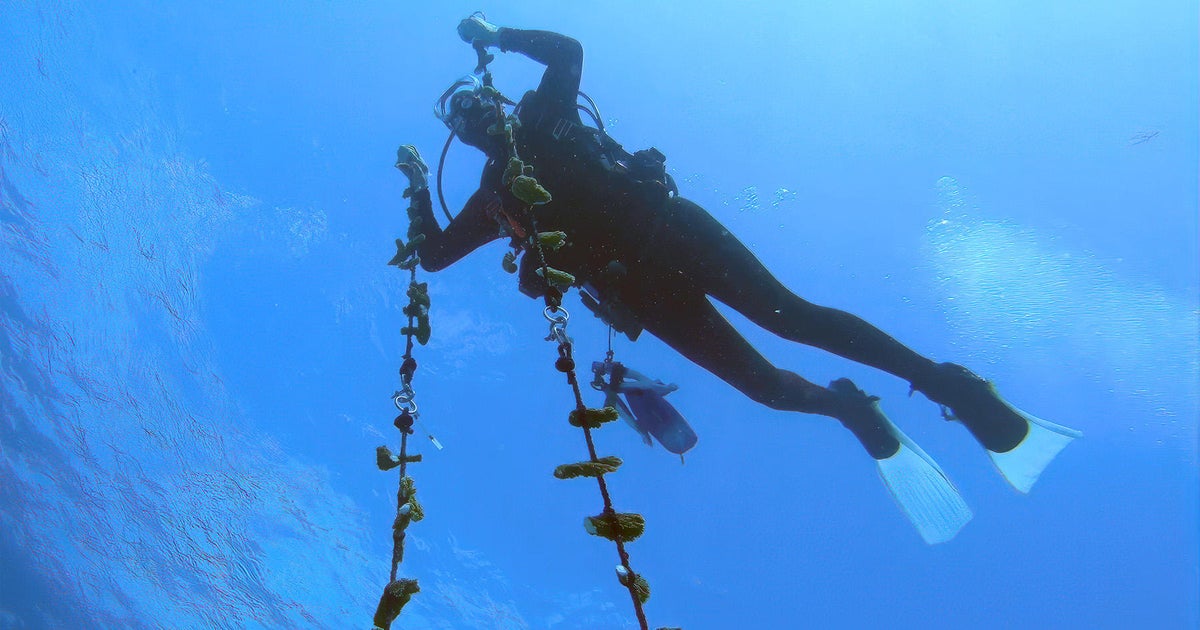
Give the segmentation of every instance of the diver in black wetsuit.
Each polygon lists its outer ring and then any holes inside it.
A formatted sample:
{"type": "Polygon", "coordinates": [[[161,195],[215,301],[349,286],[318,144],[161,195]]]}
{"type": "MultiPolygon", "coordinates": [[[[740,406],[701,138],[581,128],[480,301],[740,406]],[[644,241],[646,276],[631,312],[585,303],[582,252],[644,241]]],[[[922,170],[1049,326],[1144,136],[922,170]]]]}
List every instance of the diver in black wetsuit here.
{"type": "MultiPolygon", "coordinates": [[[[475,15],[459,24],[459,36],[472,45],[520,53],[546,67],[539,87],[525,96],[515,110],[521,124],[514,133],[518,152],[554,199],[531,210],[539,232],[562,231],[568,235],[568,246],[546,254],[548,265],[568,272],[599,301],[598,313],[634,338],[641,327],[756,401],[775,409],[824,415],[837,419],[853,433],[875,460],[890,490],[927,542],[947,541],[971,518],[971,512],[938,466],[884,416],[876,402],[845,378],[823,387],[773,365],[751,346],[708,301],[714,297],[782,338],[822,349],[897,376],[954,414],[987,450],[1008,481],[1026,492],[1046,465],[1078,433],[1028,415],[1003,402],[989,383],[959,365],[932,362],[853,314],[807,302],[783,286],[740,241],[698,205],[669,191],[669,177],[636,177],[628,153],[613,153],[611,139],[582,122],[576,105],[584,53],[578,41],[553,32],[498,28],[475,15]]],[[[444,231],[437,226],[425,180],[428,170],[412,147],[401,147],[396,166],[408,175],[426,239],[418,250],[424,269],[441,270],[486,243],[506,235],[518,241],[528,234],[526,207],[500,180],[510,152],[505,140],[486,131],[496,120],[495,98],[472,77],[452,85],[439,104],[438,115],[460,140],[488,154],[479,188],[444,231]]],[[[528,255],[522,269],[522,291],[537,296],[545,284],[530,280],[528,255]]]]}

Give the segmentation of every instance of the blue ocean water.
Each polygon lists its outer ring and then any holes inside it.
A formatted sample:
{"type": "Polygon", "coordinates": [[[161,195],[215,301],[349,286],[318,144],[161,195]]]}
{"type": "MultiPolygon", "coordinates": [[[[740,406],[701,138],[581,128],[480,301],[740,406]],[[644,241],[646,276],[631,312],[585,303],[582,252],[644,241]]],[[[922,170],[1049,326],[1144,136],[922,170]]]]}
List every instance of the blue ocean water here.
{"type": "MultiPolygon", "coordinates": [[[[685,463],[621,426],[597,432],[598,448],[626,460],[609,482],[617,507],[646,515],[647,533],[629,546],[633,566],[651,582],[650,628],[1193,628],[1200,624],[1200,484],[1196,463],[1200,394],[1196,2],[1078,2],[574,3],[218,2],[131,2],[108,8],[47,0],[0,0],[0,628],[366,628],[387,579],[396,478],[375,469],[374,447],[391,443],[407,277],[385,264],[406,227],[403,177],[392,166],[397,145],[415,143],[433,164],[446,130],[429,112],[435,97],[476,62],[453,28],[477,8],[500,25],[557,30],[584,43],[584,88],[599,104],[610,132],[628,148],[659,147],[682,190],[735,232],[784,283],[812,301],[857,313],[928,356],[971,365],[1023,408],[1086,433],[1059,456],[1028,496],[1011,490],[967,433],[897,379],[773,336],[723,310],[769,358],[818,382],[850,376],[945,468],[976,513],[953,541],[928,547],[904,519],[851,435],[831,421],[761,408],[647,334],[635,344],[616,341],[618,359],[680,387],[670,398],[701,435],[685,463]]],[[[601,507],[593,484],[552,478],[554,466],[586,457],[582,437],[564,421],[571,404],[538,303],[519,295],[495,244],[431,275],[433,340],[416,350],[422,422],[447,448],[416,442],[425,461],[411,468],[427,518],[411,527],[402,574],[422,584],[394,628],[636,628],[610,543],[586,535],[580,521],[601,507]]],[[[446,198],[456,209],[475,188],[483,156],[457,143],[445,163],[446,198]]],[[[510,53],[491,65],[500,89],[515,96],[536,86],[541,67],[510,53]]],[[[607,331],[570,297],[576,353],[587,360],[604,356],[607,331]]]]}

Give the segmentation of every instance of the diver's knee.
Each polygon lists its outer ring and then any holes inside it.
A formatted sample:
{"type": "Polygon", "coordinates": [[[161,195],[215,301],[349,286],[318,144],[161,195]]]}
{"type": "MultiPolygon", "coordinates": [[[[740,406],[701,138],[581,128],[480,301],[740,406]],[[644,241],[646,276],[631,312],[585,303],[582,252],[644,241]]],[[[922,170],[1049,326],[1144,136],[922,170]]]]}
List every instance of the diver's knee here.
{"type": "Polygon", "coordinates": [[[777,328],[789,331],[788,338],[794,341],[805,342],[820,336],[819,332],[825,319],[827,307],[818,306],[800,297],[784,287],[780,287],[780,293],[768,304],[773,304],[763,316],[777,328]]]}

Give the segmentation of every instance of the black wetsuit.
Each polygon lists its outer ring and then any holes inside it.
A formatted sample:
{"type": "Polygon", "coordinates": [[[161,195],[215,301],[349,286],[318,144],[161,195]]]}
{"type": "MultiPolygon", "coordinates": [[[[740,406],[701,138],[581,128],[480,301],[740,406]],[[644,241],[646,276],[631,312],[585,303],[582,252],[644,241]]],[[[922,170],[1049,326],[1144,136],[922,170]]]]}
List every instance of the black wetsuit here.
{"type": "MultiPolygon", "coordinates": [[[[718,299],[757,324],[786,339],[822,349],[916,383],[930,378],[934,363],[852,314],[807,302],[784,287],[743,244],[700,206],[683,198],[656,194],[601,165],[583,143],[553,136],[553,130],[581,124],[576,104],[583,58],[580,43],[554,32],[500,29],[501,50],[518,52],[547,66],[539,87],[518,111],[522,123],[516,137],[519,156],[534,167],[536,177],[553,196],[552,202],[534,208],[539,232],[560,230],[568,234],[569,245],[548,256],[549,265],[574,274],[579,281],[598,285],[602,300],[619,300],[648,332],[756,401],[776,409],[821,414],[841,419],[875,458],[889,457],[900,445],[879,423],[858,422],[859,414],[847,413],[844,397],[771,364],[713,307],[708,298],[718,299]],[[604,272],[617,260],[625,271],[618,279],[604,272]]],[[[442,269],[485,243],[501,237],[498,221],[521,216],[525,206],[499,181],[507,156],[492,156],[484,170],[480,188],[444,231],[437,227],[427,190],[415,196],[427,237],[419,252],[424,269],[442,269]]]]}

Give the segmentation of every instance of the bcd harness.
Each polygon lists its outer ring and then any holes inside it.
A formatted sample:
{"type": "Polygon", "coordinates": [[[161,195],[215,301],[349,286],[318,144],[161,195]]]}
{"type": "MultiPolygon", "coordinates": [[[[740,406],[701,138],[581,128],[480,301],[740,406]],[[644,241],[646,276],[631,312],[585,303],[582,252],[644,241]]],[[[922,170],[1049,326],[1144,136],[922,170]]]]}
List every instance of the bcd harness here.
{"type": "Polygon", "coordinates": [[[647,203],[657,205],[678,194],[678,188],[665,166],[666,156],[654,147],[630,153],[608,134],[593,101],[580,90],[579,94],[587,101],[589,105],[577,104],[578,109],[588,114],[596,124],[595,128],[558,116],[532,89],[525,94],[514,110],[524,128],[543,139],[548,139],[568,150],[572,154],[585,156],[584,160],[600,166],[603,171],[641,193],[647,203]]]}
{"type": "MultiPolygon", "coordinates": [[[[528,91],[514,110],[523,127],[523,133],[531,133],[543,142],[554,142],[560,154],[581,155],[584,162],[596,166],[619,186],[636,194],[642,203],[656,209],[678,194],[678,188],[665,166],[665,155],[653,147],[630,153],[606,132],[594,102],[585,93],[579,92],[591,107],[579,104],[578,108],[589,115],[597,126],[590,127],[559,116],[548,108],[536,91],[528,91]]],[[[614,259],[594,278],[583,279],[578,288],[582,302],[598,318],[634,342],[643,330],[633,312],[618,300],[617,287],[627,270],[623,263],[614,259]]],[[[536,265],[526,256],[520,261],[519,288],[523,294],[536,298],[544,293],[545,282],[536,272],[536,265]]],[[[507,234],[519,237],[519,222],[502,211],[495,217],[507,234]]]]}

